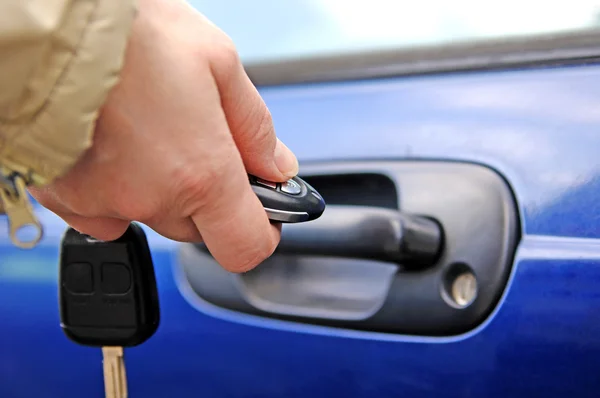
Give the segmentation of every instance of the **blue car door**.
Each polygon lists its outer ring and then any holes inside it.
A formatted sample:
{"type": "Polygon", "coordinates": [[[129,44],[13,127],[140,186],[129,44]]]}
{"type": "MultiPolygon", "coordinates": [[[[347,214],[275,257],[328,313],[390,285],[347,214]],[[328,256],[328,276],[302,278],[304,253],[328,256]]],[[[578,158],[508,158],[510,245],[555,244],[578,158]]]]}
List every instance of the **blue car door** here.
{"type": "MultiPolygon", "coordinates": [[[[301,176],[319,191],[328,205],[322,217],[310,223],[284,226],[281,245],[271,258],[247,274],[231,274],[221,270],[201,244],[172,243],[147,229],[156,270],[161,308],[161,324],[156,335],[143,345],[126,351],[130,397],[426,397],[596,397],[600,382],[600,128],[600,34],[594,29],[600,5],[593,2],[494,6],[487,11],[473,5],[446,3],[403,5],[390,1],[274,1],[191,2],[232,36],[272,114],[279,137],[299,156],[301,176]]],[[[0,397],[103,397],[101,351],[72,344],[60,329],[57,299],[58,246],[66,225],[59,218],[37,205],[46,235],[39,246],[29,251],[12,247],[4,226],[0,232],[0,397]]]]}

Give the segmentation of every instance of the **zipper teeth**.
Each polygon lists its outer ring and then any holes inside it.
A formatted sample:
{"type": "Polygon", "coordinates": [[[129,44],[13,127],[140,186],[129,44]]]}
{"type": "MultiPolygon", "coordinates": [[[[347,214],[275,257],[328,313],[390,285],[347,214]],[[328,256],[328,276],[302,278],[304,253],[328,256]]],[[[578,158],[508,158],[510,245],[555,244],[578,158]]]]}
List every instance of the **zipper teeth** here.
{"type": "MultiPolygon", "coordinates": [[[[4,171],[5,170],[0,170],[0,189],[2,189],[9,198],[15,198],[19,195],[14,184],[4,171]]],[[[4,212],[6,211],[5,206],[2,206],[2,211],[4,212]]],[[[4,205],[3,200],[0,200],[0,205],[4,205]]]]}

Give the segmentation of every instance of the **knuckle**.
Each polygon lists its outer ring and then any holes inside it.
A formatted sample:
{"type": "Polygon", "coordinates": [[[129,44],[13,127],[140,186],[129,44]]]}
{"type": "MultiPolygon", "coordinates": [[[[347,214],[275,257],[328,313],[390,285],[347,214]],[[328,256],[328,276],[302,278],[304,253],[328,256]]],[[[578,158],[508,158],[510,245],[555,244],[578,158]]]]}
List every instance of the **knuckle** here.
{"type": "Polygon", "coordinates": [[[235,66],[239,65],[241,63],[239,55],[238,50],[234,42],[229,37],[225,37],[220,42],[218,46],[219,51],[220,55],[224,61],[235,66]]]}
{"type": "Polygon", "coordinates": [[[275,139],[272,114],[266,106],[263,106],[258,119],[258,123],[257,128],[254,139],[259,145],[264,145],[274,143],[275,139]]]}
{"type": "Polygon", "coordinates": [[[215,65],[215,69],[224,74],[229,75],[234,73],[241,67],[241,60],[237,49],[233,41],[230,38],[226,37],[216,43],[213,48],[210,55],[212,63],[215,65]]]}
{"type": "Polygon", "coordinates": [[[248,113],[248,114],[240,123],[235,130],[238,138],[240,137],[243,139],[252,143],[251,147],[246,149],[247,152],[250,148],[257,152],[273,150],[276,143],[276,137],[274,128],[272,115],[268,108],[261,101],[261,103],[248,113]]]}

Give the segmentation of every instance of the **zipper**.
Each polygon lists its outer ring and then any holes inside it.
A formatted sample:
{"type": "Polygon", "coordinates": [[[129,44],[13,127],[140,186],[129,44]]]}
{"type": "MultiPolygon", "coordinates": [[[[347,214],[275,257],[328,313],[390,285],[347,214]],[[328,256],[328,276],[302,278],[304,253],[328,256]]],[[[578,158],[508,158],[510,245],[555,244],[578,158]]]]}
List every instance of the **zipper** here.
{"type": "Polygon", "coordinates": [[[9,233],[13,244],[21,248],[28,249],[35,247],[39,242],[43,235],[43,229],[41,224],[35,214],[26,189],[27,181],[23,175],[0,166],[0,206],[4,211],[7,216],[9,225],[9,233]],[[34,229],[35,235],[31,240],[22,240],[19,236],[19,232],[28,227],[34,229]]]}

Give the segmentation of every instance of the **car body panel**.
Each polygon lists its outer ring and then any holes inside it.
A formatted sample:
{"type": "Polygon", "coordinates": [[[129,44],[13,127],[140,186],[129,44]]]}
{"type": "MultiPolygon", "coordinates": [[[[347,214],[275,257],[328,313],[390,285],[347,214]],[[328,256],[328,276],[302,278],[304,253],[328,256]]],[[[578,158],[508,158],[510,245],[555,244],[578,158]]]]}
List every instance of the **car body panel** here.
{"type": "MultiPolygon", "coordinates": [[[[272,112],[278,134],[302,161],[428,158],[475,162],[488,165],[504,176],[514,191],[521,216],[522,235],[508,288],[498,307],[481,327],[464,335],[439,339],[348,331],[255,318],[200,305],[187,290],[176,263],[176,244],[149,232],[156,269],[162,309],[162,323],[156,336],[142,346],[126,351],[131,397],[146,397],[329,397],[335,394],[347,397],[529,397],[598,396],[600,357],[600,149],[600,66],[590,65],[406,77],[271,87],[260,89],[272,112]]],[[[56,287],[58,243],[65,225],[49,212],[39,208],[47,233],[39,248],[27,251],[12,247],[2,227],[0,237],[0,397],[103,397],[100,350],[72,345],[62,333],[59,324],[56,287]]]]}

